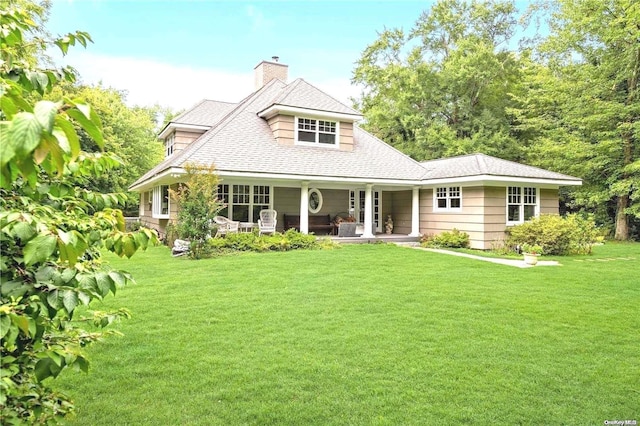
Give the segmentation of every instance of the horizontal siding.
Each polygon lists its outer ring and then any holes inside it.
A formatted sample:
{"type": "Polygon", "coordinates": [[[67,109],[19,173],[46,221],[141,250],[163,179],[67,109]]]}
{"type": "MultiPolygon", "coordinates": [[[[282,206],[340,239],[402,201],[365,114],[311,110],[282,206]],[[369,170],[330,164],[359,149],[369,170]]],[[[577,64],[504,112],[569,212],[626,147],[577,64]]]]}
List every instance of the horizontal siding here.
{"type": "Polygon", "coordinates": [[[353,151],[354,140],[353,137],[353,124],[346,122],[340,122],[339,126],[340,138],[339,145],[341,151],[353,151]]]}
{"type": "Polygon", "coordinates": [[[411,231],[411,215],[412,195],[412,191],[394,191],[394,192],[383,193],[383,206],[385,198],[390,199],[392,208],[391,212],[394,224],[394,233],[403,234],[409,234],[411,231]]]}
{"type": "Polygon", "coordinates": [[[540,214],[559,214],[559,208],[558,189],[541,189],[540,194],[540,214]]]}

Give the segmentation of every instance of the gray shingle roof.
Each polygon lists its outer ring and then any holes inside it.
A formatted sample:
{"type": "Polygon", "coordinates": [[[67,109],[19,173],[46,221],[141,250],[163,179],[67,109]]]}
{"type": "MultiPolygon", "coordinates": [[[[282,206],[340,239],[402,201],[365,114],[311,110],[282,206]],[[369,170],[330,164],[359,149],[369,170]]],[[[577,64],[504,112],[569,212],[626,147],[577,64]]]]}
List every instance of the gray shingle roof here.
{"type": "Polygon", "coordinates": [[[296,79],[285,88],[281,93],[273,102],[275,104],[284,105],[323,111],[357,115],[361,115],[361,113],[343,104],[324,92],[302,79],[296,79]]]}
{"type": "Polygon", "coordinates": [[[195,125],[212,126],[230,112],[230,111],[239,104],[209,100],[206,99],[201,101],[193,107],[171,120],[171,122],[175,123],[195,125]]]}
{"type": "Polygon", "coordinates": [[[420,163],[428,170],[424,179],[442,179],[458,177],[475,176],[483,175],[556,180],[581,180],[578,178],[527,165],[501,159],[480,153],[428,161],[420,163]]]}
{"type": "MultiPolygon", "coordinates": [[[[185,149],[166,159],[135,182],[132,186],[136,186],[172,167],[182,167],[189,162],[215,165],[218,171],[263,173],[292,175],[365,179],[417,181],[424,175],[425,170],[419,163],[354,125],[354,149],[350,152],[330,148],[307,146],[290,146],[278,144],[266,120],[259,117],[256,113],[272,105],[276,99],[288,101],[295,106],[324,111],[324,108],[331,108],[331,112],[354,114],[358,112],[340,103],[302,80],[296,80],[288,85],[279,80],[273,80],[261,89],[248,97],[226,114],[224,118],[214,126],[185,149]],[[317,94],[318,102],[314,103],[312,94],[317,94]]],[[[199,117],[190,111],[181,116],[181,122],[187,117],[199,117]]],[[[195,107],[202,111],[208,106],[200,104],[195,107]]],[[[202,120],[197,124],[205,125],[202,120]]]]}

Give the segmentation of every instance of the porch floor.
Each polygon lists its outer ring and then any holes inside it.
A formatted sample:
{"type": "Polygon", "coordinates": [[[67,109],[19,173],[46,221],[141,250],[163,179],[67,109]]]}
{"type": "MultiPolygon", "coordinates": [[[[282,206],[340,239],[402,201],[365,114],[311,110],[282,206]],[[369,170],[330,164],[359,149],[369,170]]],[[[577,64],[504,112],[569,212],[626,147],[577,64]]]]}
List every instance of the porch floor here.
{"type": "Polygon", "coordinates": [[[416,243],[420,242],[420,237],[414,237],[403,234],[382,234],[377,234],[373,237],[364,237],[360,236],[350,237],[341,237],[329,235],[323,236],[319,236],[316,238],[329,238],[335,242],[347,244],[363,244],[380,242],[399,243],[399,242],[406,243],[416,243]]]}

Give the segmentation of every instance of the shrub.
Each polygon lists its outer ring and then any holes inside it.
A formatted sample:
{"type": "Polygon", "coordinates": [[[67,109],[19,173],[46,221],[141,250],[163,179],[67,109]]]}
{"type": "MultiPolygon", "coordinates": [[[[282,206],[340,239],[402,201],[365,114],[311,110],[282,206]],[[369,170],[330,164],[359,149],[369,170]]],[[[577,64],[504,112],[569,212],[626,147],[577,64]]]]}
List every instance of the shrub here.
{"type": "Polygon", "coordinates": [[[546,254],[553,255],[583,254],[590,253],[593,245],[603,239],[592,217],[584,217],[573,214],[564,218],[557,215],[544,215],[519,225],[510,228],[510,235],[508,245],[512,246],[535,245],[541,246],[546,254]]]}
{"type": "Polygon", "coordinates": [[[223,238],[215,238],[209,239],[208,244],[211,251],[219,254],[227,252],[240,251],[253,251],[257,252],[276,251],[286,251],[300,249],[314,249],[322,246],[313,235],[303,234],[297,231],[290,229],[283,233],[276,233],[272,235],[262,235],[260,236],[255,233],[236,233],[228,234],[223,238]]]}
{"type": "Polygon", "coordinates": [[[422,241],[422,245],[426,247],[463,248],[469,247],[469,234],[462,232],[455,228],[449,232],[443,232],[434,236],[432,235],[423,237],[422,241]]]}

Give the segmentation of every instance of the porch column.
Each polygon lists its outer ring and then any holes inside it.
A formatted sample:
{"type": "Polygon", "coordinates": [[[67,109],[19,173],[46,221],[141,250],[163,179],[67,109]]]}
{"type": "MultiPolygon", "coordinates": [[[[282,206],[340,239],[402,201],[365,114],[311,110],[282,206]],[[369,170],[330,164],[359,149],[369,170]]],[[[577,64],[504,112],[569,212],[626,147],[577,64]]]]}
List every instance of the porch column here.
{"type": "Polygon", "coordinates": [[[309,204],[309,182],[304,181],[301,185],[300,208],[300,232],[304,234],[308,234],[308,216],[309,212],[308,208],[309,204]]]}
{"type": "Polygon", "coordinates": [[[416,237],[420,236],[419,227],[419,187],[413,187],[412,192],[412,205],[411,228],[411,232],[408,236],[416,237]]]}
{"type": "Polygon", "coordinates": [[[364,224],[363,237],[370,238],[375,237],[372,231],[373,219],[373,215],[372,188],[373,184],[367,184],[365,188],[365,201],[364,224]]]}

